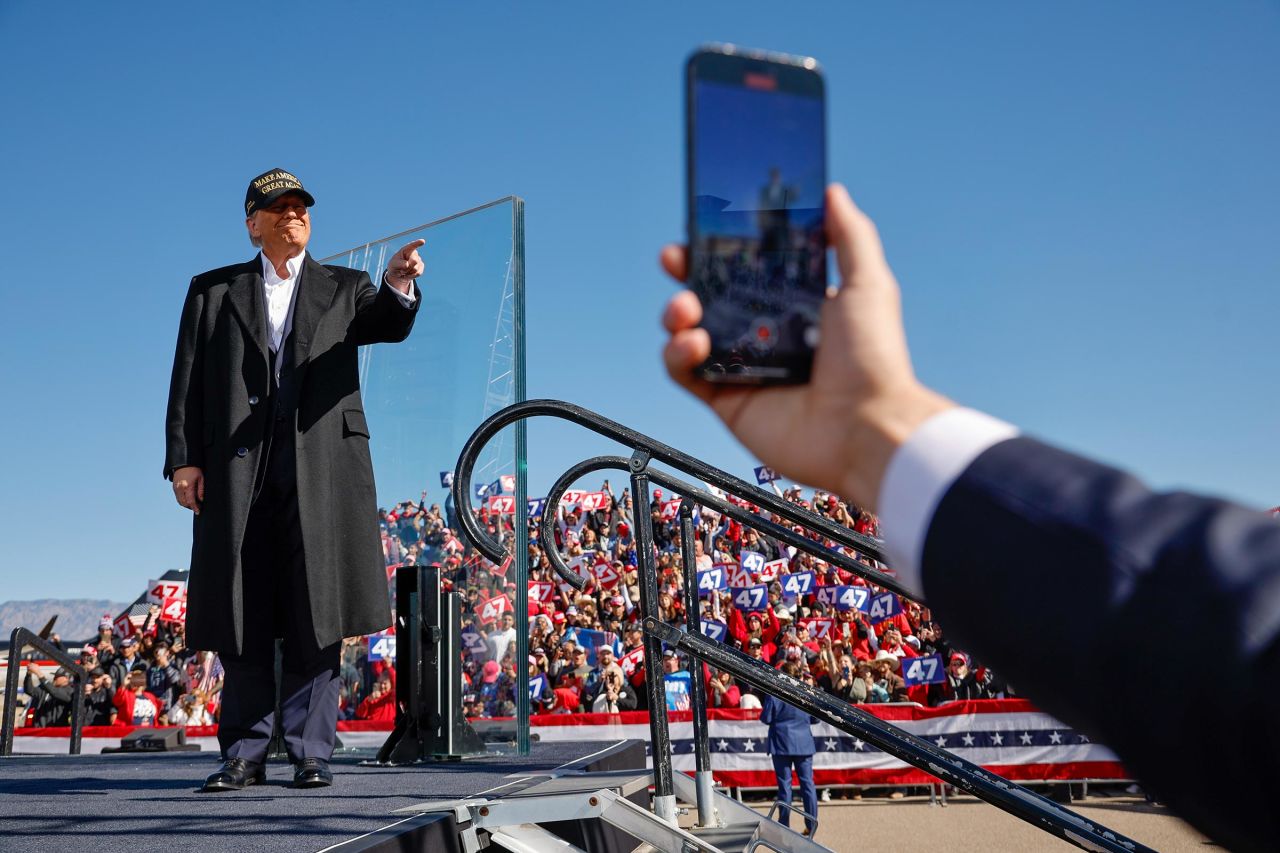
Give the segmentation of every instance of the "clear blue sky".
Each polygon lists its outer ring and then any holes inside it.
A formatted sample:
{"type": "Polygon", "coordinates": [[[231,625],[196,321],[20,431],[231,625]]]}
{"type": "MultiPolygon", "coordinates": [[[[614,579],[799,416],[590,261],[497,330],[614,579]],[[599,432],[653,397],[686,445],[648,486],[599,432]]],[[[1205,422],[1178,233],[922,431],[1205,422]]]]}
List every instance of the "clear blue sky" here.
{"type": "MultiPolygon", "coordinates": [[[[1067,4],[705,3],[287,4],[51,3],[0,3],[0,150],[4,310],[0,311],[0,382],[7,405],[0,423],[0,598],[59,596],[132,597],[148,576],[186,564],[190,525],[161,478],[164,403],[181,295],[192,273],[250,257],[239,209],[248,177],[275,165],[295,170],[318,196],[313,247],[332,251],[513,192],[528,200],[529,393],[585,404],[747,477],[752,462],[705,412],[671,387],[660,368],[658,314],[671,289],[654,262],[660,244],[683,236],[681,66],[691,48],[712,40],[817,56],[828,73],[831,177],[846,182],[878,223],[900,280],[917,372],[937,389],[1068,446],[1126,465],[1155,483],[1223,494],[1257,505],[1279,504],[1275,330],[1280,312],[1280,8],[1269,2],[1080,2],[1067,4]]],[[[531,434],[532,492],[596,445],[542,426],[531,434]]]]}

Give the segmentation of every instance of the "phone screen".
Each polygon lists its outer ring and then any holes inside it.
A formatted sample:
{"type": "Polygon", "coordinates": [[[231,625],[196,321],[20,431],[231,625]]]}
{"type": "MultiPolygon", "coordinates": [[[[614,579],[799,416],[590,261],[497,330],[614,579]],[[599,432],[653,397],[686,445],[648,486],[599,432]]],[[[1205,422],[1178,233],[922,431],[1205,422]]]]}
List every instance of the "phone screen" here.
{"type": "Polygon", "coordinates": [[[702,325],[711,336],[712,352],[701,373],[709,379],[733,382],[806,382],[818,336],[818,319],[827,284],[824,197],[826,183],[824,86],[812,61],[768,59],[706,51],[694,55],[689,64],[688,125],[690,284],[705,307],[702,325]]]}

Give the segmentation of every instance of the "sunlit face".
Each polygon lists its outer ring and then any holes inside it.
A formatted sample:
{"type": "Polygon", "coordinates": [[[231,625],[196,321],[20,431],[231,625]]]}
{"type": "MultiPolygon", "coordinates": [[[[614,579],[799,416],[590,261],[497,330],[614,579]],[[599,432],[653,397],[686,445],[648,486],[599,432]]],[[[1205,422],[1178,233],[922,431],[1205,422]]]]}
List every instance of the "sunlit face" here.
{"type": "Polygon", "coordinates": [[[268,257],[276,256],[293,257],[300,253],[308,244],[311,233],[309,211],[302,197],[294,193],[286,193],[266,207],[256,211],[246,219],[246,226],[251,237],[260,241],[264,252],[268,257]]]}

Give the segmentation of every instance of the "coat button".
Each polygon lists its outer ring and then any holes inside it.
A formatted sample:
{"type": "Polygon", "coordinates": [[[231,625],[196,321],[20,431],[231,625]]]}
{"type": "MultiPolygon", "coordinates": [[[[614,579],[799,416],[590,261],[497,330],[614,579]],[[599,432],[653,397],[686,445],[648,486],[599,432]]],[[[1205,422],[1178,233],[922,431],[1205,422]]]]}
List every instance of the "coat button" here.
{"type": "Polygon", "coordinates": [[[250,397],[248,401],[251,406],[259,404],[259,397],[255,395],[250,397]]]}
{"type": "Polygon", "coordinates": [[[246,456],[248,452],[247,448],[243,447],[239,447],[236,451],[236,455],[242,458],[246,456]]]}

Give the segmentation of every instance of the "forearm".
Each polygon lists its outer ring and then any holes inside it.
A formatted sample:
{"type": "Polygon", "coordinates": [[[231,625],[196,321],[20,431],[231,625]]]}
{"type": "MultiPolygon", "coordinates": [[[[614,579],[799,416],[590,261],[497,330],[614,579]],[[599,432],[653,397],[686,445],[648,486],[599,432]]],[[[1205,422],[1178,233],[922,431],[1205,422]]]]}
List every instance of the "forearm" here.
{"type": "MultiPolygon", "coordinates": [[[[935,610],[961,644],[992,664],[1034,702],[1097,739],[1126,747],[1121,757],[1140,778],[1188,780],[1161,794],[1205,826],[1220,827],[1223,842],[1237,836],[1225,817],[1201,804],[1217,802],[1215,780],[1248,773],[1258,758],[1258,744],[1253,737],[1230,737],[1171,751],[1169,743],[1184,743],[1187,719],[1212,719],[1219,730],[1236,733],[1273,731],[1274,686],[1280,676],[1280,526],[1260,513],[1187,494],[1156,494],[1123,473],[1024,438],[995,445],[976,459],[939,502],[924,545],[923,582],[935,610]],[[1195,697],[1165,688],[1162,662],[1171,643],[1178,643],[1179,666],[1190,672],[1214,672],[1217,689],[1195,697]],[[1112,655],[1117,637],[1126,637],[1129,666],[1096,665],[1112,655]],[[1201,780],[1186,775],[1186,765],[1212,762],[1216,772],[1201,780]],[[1179,642],[1195,624],[1216,641],[1211,644],[1179,642]],[[989,537],[969,535],[976,530],[999,531],[1000,554],[989,553],[989,537]],[[1160,713],[1114,713],[1117,708],[1138,709],[1151,706],[1155,697],[1160,713]],[[1036,655],[1021,654],[1021,645],[1034,637],[1036,655]],[[1087,692],[1065,688],[1084,680],[1095,686],[1087,692]]],[[[1233,818],[1252,823],[1256,838],[1259,820],[1280,831],[1266,803],[1277,790],[1275,782],[1264,782],[1241,795],[1233,818]]]]}
{"type": "Polygon", "coordinates": [[[351,341],[358,345],[400,342],[407,338],[411,330],[421,303],[421,297],[416,284],[412,290],[416,301],[407,306],[398,291],[386,284],[375,288],[363,273],[356,297],[356,314],[349,328],[351,341]]]}

